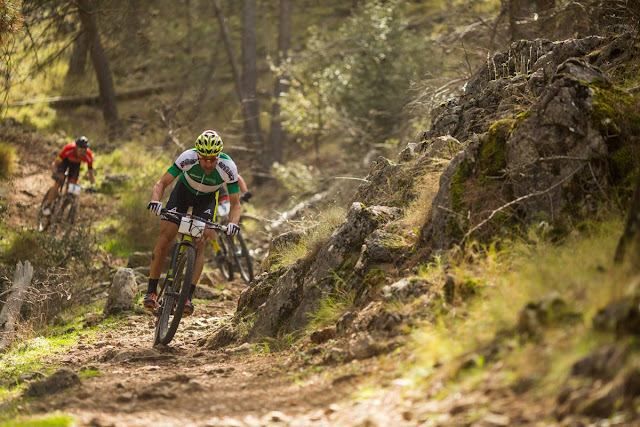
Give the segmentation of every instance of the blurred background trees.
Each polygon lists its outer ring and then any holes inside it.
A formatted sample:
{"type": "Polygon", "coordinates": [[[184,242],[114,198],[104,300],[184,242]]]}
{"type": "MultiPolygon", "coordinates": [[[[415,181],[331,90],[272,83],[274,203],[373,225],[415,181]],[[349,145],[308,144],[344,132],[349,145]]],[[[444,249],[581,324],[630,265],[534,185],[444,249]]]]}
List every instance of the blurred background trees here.
{"type": "Polygon", "coordinates": [[[61,131],[71,135],[83,133],[107,147],[116,147],[107,140],[132,141],[147,150],[160,149],[173,156],[190,145],[202,129],[215,128],[227,142],[227,149],[248,177],[260,181],[272,176],[271,164],[295,162],[320,165],[329,159],[346,172],[355,172],[351,160],[398,150],[398,145],[417,138],[429,124],[431,110],[445,100],[463,92],[463,84],[487,58],[520,37],[584,36],[602,30],[589,21],[589,13],[609,14],[617,26],[615,9],[638,7],[623,0],[583,0],[576,2],[560,0],[393,0],[341,1],[193,0],[83,0],[75,3],[58,0],[0,1],[4,88],[3,115],[43,131],[61,131]],[[94,72],[87,72],[89,60],[94,72]]]}

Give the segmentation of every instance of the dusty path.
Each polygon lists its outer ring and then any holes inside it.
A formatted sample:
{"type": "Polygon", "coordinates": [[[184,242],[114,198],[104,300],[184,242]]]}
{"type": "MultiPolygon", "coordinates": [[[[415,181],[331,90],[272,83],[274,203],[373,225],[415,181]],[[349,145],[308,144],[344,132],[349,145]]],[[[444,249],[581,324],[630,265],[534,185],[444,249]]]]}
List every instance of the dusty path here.
{"type": "MultiPolygon", "coordinates": [[[[54,396],[44,397],[27,404],[24,409],[33,414],[59,411],[74,417],[83,425],[104,426],[176,426],[261,425],[282,422],[304,425],[330,425],[333,409],[354,387],[347,381],[336,387],[329,381],[313,381],[301,384],[294,380],[299,366],[292,365],[289,352],[260,354],[253,350],[243,353],[202,350],[197,343],[210,332],[212,327],[234,311],[235,301],[211,301],[198,305],[193,317],[184,320],[170,346],[152,349],[154,317],[142,314],[129,316],[116,328],[82,340],[73,349],[48,362],[65,366],[77,372],[85,368],[99,370],[99,376],[83,379],[81,384],[54,396]]],[[[241,285],[235,285],[236,292],[241,285]]]]}
{"type": "MultiPolygon", "coordinates": [[[[183,320],[171,345],[153,349],[154,316],[136,313],[125,318],[114,328],[105,328],[95,335],[85,336],[70,350],[53,357],[44,363],[51,367],[67,367],[78,374],[86,369],[99,372],[97,376],[82,379],[81,384],[56,394],[25,401],[18,409],[19,416],[34,417],[56,413],[68,414],[76,419],[79,425],[97,426],[231,426],[286,425],[369,425],[366,420],[371,411],[366,407],[353,411],[351,393],[356,390],[359,380],[371,372],[367,361],[354,369],[359,374],[343,374],[339,367],[307,365],[291,351],[269,352],[257,345],[243,351],[207,351],[197,344],[207,337],[215,326],[232,316],[244,283],[227,284],[235,299],[226,301],[208,301],[198,305],[194,316],[183,320]]],[[[30,163],[22,162],[1,196],[8,201],[7,227],[16,230],[35,227],[39,203],[51,182],[50,162],[59,151],[52,144],[46,144],[42,151],[49,153],[30,163]]],[[[84,195],[79,200],[84,221],[104,214],[90,196],[84,195]]],[[[26,159],[30,151],[18,144],[18,156],[26,159]]],[[[390,421],[392,417],[389,413],[381,418],[390,421]]]]}

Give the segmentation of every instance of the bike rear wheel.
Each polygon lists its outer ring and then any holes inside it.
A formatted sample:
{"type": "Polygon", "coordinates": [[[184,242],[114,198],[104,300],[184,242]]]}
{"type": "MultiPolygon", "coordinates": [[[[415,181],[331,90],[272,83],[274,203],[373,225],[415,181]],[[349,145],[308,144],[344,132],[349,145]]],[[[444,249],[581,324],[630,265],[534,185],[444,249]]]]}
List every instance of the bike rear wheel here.
{"type": "MultiPolygon", "coordinates": [[[[156,325],[154,340],[154,345],[161,344],[167,344],[172,340],[179,325],[187,301],[195,267],[196,249],[190,245],[182,245],[183,250],[177,257],[175,264],[171,266],[169,275],[165,280],[158,299],[160,305],[156,325]]],[[[180,250],[180,243],[173,250],[180,250]]]]}
{"type": "Polygon", "coordinates": [[[245,242],[240,232],[235,236],[228,236],[229,245],[229,249],[233,256],[235,265],[237,268],[241,276],[246,283],[250,283],[254,279],[253,268],[251,258],[245,242]]]}
{"type": "Polygon", "coordinates": [[[232,280],[233,276],[233,272],[232,265],[230,261],[230,250],[228,242],[225,235],[219,234],[217,239],[220,250],[218,254],[215,254],[216,263],[223,277],[227,280],[232,280]]]}

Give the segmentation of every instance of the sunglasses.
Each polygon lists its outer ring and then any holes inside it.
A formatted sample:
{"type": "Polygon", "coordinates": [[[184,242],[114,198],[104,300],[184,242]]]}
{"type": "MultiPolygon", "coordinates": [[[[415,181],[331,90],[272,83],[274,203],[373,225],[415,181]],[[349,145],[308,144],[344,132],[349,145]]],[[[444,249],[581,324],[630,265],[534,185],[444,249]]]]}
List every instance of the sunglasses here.
{"type": "Polygon", "coordinates": [[[206,156],[198,155],[199,158],[201,162],[215,162],[218,160],[218,156],[206,156]]]}

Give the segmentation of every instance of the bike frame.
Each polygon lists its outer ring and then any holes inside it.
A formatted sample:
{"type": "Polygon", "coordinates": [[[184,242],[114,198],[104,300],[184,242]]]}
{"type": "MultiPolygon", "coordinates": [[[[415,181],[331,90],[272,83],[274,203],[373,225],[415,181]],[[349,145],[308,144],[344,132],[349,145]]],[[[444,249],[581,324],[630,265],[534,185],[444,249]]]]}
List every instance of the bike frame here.
{"type": "MultiPolygon", "coordinates": [[[[185,246],[190,246],[197,250],[195,245],[191,236],[181,234],[181,240],[175,243],[173,249],[171,259],[169,266],[169,270],[167,271],[166,280],[162,282],[164,286],[161,292],[164,292],[165,288],[170,289],[173,282],[175,278],[173,269],[177,262],[178,258],[184,251],[185,246]]],[[[175,297],[180,295],[176,293],[168,293],[168,295],[175,297]]]]}
{"type": "MultiPolygon", "coordinates": [[[[164,286],[161,290],[160,295],[165,289],[170,289],[175,278],[173,269],[177,262],[178,258],[183,253],[186,246],[190,246],[194,248],[197,254],[197,249],[192,236],[183,233],[179,233],[181,237],[180,241],[174,243],[170,262],[165,281],[162,282],[164,286]]],[[[214,224],[217,226],[221,225],[205,220],[203,221],[211,228],[217,231],[224,231],[221,229],[216,227],[216,228],[210,227],[214,224]]],[[[173,214],[174,216],[184,216],[184,214],[176,213],[171,213],[167,211],[162,212],[166,214],[173,214]]],[[[179,295],[171,292],[170,296],[176,297],[179,295]]],[[[202,218],[194,217],[202,220],[202,218]]],[[[205,238],[203,234],[203,239],[205,238]]],[[[169,220],[172,222],[176,222],[169,220]]]]}

